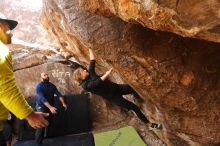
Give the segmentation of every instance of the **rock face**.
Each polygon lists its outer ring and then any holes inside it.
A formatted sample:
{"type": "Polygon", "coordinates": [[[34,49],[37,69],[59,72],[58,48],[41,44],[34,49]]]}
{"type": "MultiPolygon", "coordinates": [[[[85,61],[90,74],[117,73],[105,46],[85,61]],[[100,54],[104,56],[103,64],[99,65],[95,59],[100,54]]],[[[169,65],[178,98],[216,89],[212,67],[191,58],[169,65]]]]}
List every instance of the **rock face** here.
{"type": "Polygon", "coordinates": [[[140,25],[125,22],[115,17],[108,18],[88,12],[84,7],[98,13],[107,16],[112,16],[116,15],[127,21],[137,22],[141,21],[143,25],[152,28],[175,32],[184,36],[189,36],[203,38],[214,41],[219,42],[218,31],[208,31],[208,29],[218,30],[219,17],[214,10],[219,6],[219,1],[190,1],[190,5],[186,5],[187,1],[151,1],[136,1],[122,0],[111,2],[98,0],[94,1],[62,0],[44,0],[44,9],[41,21],[52,35],[54,35],[60,43],[62,47],[83,64],[89,63],[87,48],[93,48],[97,57],[97,70],[101,73],[114,66],[115,73],[110,78],[117,82],[125,81],[134,87],[135,90],[144,98],[145,102],[142,106],[143,111],[149,116],[150,121],[159,122],[163,124],[163,130],[159,131],[155,131],[156,135],[168,145],[173,146],[216,146],[220,144],[220,99],[218,98],[220,91],[220,44],[181,37],[170,33],[152,31],[140,25]],[[213,7],[203,7],[205,4],[216,5],[213,7]],[[189,14],[190,8],[194,10],[195,14],[189,14]],[[207,20],[207,15],[212,12],[214,13],[207,20]],[[138,21],[132,19],[138,15],[138,21]],[[203,8],[200,15],[199,8],[203,8]],[[142,20],[141,16],[147,18],[142,20]],[[184,11],[185,7],[189,11],[184,11]]]}
{"type": "Polygon", "coordinates": [[[35,97],[35,88],[37,83],[41,82],[40,73],[44,72],[48,74],[50,78],[50,81],[56,85],[59,90],[63,95],[74,94],[79,94],[82,90],[75,82],[72,77],[72,74],[77,67],[79,67],[79,65],[73,62],[71,62],[67,60],[62,56],[51,50],[35,49],[27,48],[24,46],[19,47],[15,46],[12,45],[11,48],[13,48],[12,54],[14,71],[15,71],[15,78],[17,83],[25,97],[35,97]]]}
{"type": "Polygon", "coordinates": [[[48,74],[52,83],[54,83],[62,94],[66,95],[71,94],[79,94],[81,90],[81,88],[77,88],[77,86],[73,80],[72,78],[72,74],[74,70],[67,66],[59,63],[54,63],[51,62],[33,67],[30,68],[17,71],[15,73],[16,80],[24,94],[27,96],[35,97],[35,88],[37,83],[41,82],[40,75],[43,72],[49,73],[48,74]]]}
{"type": "MultiPolygon", "coordinates": [[[[35,97],[35,88],[37,83],[40,82],[40,74],[45,71],[49,75],[51,82],[55,84],[60,92],[64,95],[73,94],[79,94],[82,92],[82,88],[76,84],[72,77],[73,72],[80,66],[72,61],[70,64],[70,60],[65,60],[63,56],[55,53],[50,50],[34,49],[22,47],[12,46],[10,47],[13,48],[13,59],[15,71],[15,76],[17,83],[25,97],[35,97]]],[[[97,132],[98,131],[110,130],[124,126],[129,124],[142,128],[138,131],[149,144],[153,143],[156,146],[161,146],[162,142],[156,137],[150,133],[146,130],[147,126],[142,123],[130,112],[121,109],[115,105],[110,104],[102,98],[98,96],[90,94],[89,96],[90,98],[90,105],[89,109],[90,113],[92,130],[97,132]]]]}
{"type": "Polygon", "coordinates": [[[1,12],[5,14],[8,18],[13,19],[18,21],[18,24],[16,28],[13,32],[13,39],[12,41],[17,44],[21,44],[30,45],[33,47],[35,46],[36,47],[43,46],[46,48],[54,48],[56,45],[52,38],[48,36],[48,35],[43,28],[39,21],[40,13],[42,5],[42,0],[35,1],[29,2],[26,0],[21,0],[17,1],[13,0],[1,0],[0,3],[0,8],[1,12]]]}
{"type": "Polygon", "coordinates": [[[206,1],[208,0],[116,0],[118,1],[110,0],[79,0],[82,7],[83,7],[92,12],[100,14],[107,16],[115,16],[120,18],[127,22],[138,23],[145,27],[157,30],[167,31],[176,33],[185,37],[194,37],[203,39],[211,41],[220,42],[220,1],[216,0],[206,1]]]}

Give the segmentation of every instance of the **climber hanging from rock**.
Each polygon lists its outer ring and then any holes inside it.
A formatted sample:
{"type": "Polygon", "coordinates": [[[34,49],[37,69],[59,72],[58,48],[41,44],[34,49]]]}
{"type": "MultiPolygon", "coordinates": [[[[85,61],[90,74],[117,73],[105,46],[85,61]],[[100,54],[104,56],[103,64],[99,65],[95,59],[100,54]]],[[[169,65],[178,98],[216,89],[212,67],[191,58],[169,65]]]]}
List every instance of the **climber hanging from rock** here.
{"type": "Polygon", "coordinates": [[[94,53],[92,49],[89,49],[90,59],[90,64],[88,70],[82,68],[78,68],[74,73],[74,79],[81,85],[83,89],[94,94],[100,95],[101,96],[110,102],[111,102],[123,108],[134,111],[137,116],[140,120],[148,125],[149,129],[157,129],[161,128],[161,124],[151,123],[149,121],[146,117],[141,111],[138,107],[138,106],[122,97],[125,95],[131,94],[136,98],[140,100],[143,100],[136,92],[132,87],[127,84],[117,84],[108,80],[107,79],[107,78],[112,71],[112,68],[103,75],[102,76],[98,76],[95,71],[95,60],[94,53]]]}

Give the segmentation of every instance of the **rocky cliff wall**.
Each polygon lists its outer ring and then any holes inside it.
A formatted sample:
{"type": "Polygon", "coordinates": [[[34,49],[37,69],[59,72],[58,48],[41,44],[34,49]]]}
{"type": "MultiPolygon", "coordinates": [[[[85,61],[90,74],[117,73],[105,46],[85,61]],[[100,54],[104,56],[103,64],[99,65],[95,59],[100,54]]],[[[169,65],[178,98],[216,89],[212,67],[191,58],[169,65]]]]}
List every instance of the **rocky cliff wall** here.
{"type": "MultiPolygon", "coordinates": [[[[67,0],[45,0],[41,21],[50,34],[52,34],[59,41],[62,48],[72,54],[78,60],[85,65],[89,63],[88,52],[88,48],[93,48],[96,54],[98,66],[97,67],[99,73],[103,73],[112,66],[115,69],[111,79],[117,82],[124,81],[129,84],[144,98],[145,102],[142,107],[146,115],[148,115],[151,121],[159,122],[163,124],[163,130],[154,132],[168,145],[173,146],[186,146],[190,145],[195,146],[216,146],[220,144],[220,102],[219,98],[220,88],[220,56],[220,44],[204,41],[181,37],[174,34],[150,30],[142,25],[124,22],[132,19],[121,19],[114,17],[117,11],[117,17],[121,17],[122,13],[118,13],[118,10],[127,9],[127,16],[133,16],[131,12],[133,10],[137,13],[153,20],[153,24],[151,28],[171,31],[182,35],[203,38],[199,36],[203,32],[189,33],[194,27],[193,23],[181,30],[168,19],[164,19],[161,15],[166,15],[169,11],[170,3],[174,7],[180,7],[185,1],[179,1],[178,5],[173,5],[174,3],[155,1],[119,1],[112,1],[112,8],[119,7],[116,12],[107,7],[108,1],[89,1],[67,0]],[[147,14],[134,10],[145,10],[142,6],[138,9],[132,7],[124,7],[130,4],[134,4],[145,3],[150,12],[154,10],[158,14],[151,18],[151,13],[147,14]],[[150,8],[153,6],[159,6],[163,9],[150,8]],[[99,15],[89,12],[88,8],[92,11],[97,12],[99,15]],[[89,3],[88,7],[85,8],[87,2],[89,3]],[[100,16],[102,14],[109,17],[100,16]],[[96,10],[92,9],[97,6],[96,10]],[[166,9],[167,11],[161,11],[166,9]]],[[[199,1],[201,6],[206,1],[199,1]]],[[[187,18],[179,16],[182,21],[187,18]]],[[[195,5],[189,3],[188,8],[195,5]]],[[[218,1],[211,1],[217,5],[218,1]]],[[[207,16],[203,19],[208,21],[207,16]]],[[[192,20],[195,17],[188,17],[192,20]]],[[[205,14],[207,9],[203,9],[205,14]]]]}
{"type": "MultiPolygon", "coordinates": [[[[62,55],[58,53],[51,50],[39,49],[35,48],[31,48],[23,46],[12,45],[13,50],[12,52],[15,72],[15,76],[17,83],[25,97],[30,97],[35,98],[35,88],[37,84],[41,81],[40,76],[41,73],[44,72],[48,73],[51,82],[55,84],[60,92],[64,95],[75,94],[80,94],[83,90],[75,82],[72,77],[74,72],[80,65],[74,62],[72,62],[72,58],[67,59],[62,55]]],[[[138,132],[147,143],[153,146],[159,146],[164,145],[162,141],[157,138],[154,134],[148,132],[146,125],[142,123],[130,112],[121,109],[115,105],[109,103],[100,97],[95,95],[89,94],[89,109],[91,121],[91,128],[93,132],[97,132],[116,129],[128,125],[132,125],[137,128],[138,132]]]]}
{"type": "Polygon", "coordinates": [[[220,42],[220,1],[216,0],[154,0],[79,0],[81,6],[86,9],[94,13],[95,13],[107,16],[115,16],[120,18],[127,22],[138,23],[145,27],[157,30],[167,31],[176,33],[185,37],[193,37],[207,40],[211,41],[220,42]]]}

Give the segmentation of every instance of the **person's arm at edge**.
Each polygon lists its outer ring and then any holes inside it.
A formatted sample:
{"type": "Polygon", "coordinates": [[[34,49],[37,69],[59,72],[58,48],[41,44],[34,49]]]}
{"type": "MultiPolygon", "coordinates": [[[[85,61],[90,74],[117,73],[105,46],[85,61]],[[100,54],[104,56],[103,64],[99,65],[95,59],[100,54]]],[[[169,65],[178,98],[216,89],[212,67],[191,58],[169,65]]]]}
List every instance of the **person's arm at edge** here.
{"type": "Polygon", "coordinates": [[[60,93],[55,85],[54,84],[55,89],[55,93],[59,98],[59,99],[62,104],[62,105],[65,109],[66,110],[67,110],[67,106],[65,102],[64,98],[61,93],[60,93]]]}
{"type": "Polygon", "coordinates": [[[92,88],[96,87],[97,86],[106,79],[111,72],[112,70],[112,68],[108,71],[102,76],[93,81],[90,81],[87,85],[87,87],[91,89],[92,88]]]}
{"type": "Polygon", "coordinates": [[[36,129],[37,128],[39,128],[46,127],[48,124],[47,120],[43,117],[48,116],[48,115],[44,113],[40,113],[34,112],[32,108],[29,105],[25,99],[23,95],[16,86],[17,89],[9,96],[5,96],[8,98],[1,98],[0,102],[12,113],[17,117],[22,120],[22,119],[26,119],[31,126],[36,129]]]}
{"type": "Polygon", "coordinates": [[[103,82],[107,77],[108,77],[112,70],[112,67],[111,69],[107,71],[104,75],[100,77],[103,82]]]}
{"type": "Polygon", "coordinates": [[[53,106],[51,106],[49,102],[44,102],[44,105],[52,112],[50,113],[56,114],[56,110],[58,110],[53,106]]]}
{"type": "Polygon", "coordinates": [[[94,52],[93,50],[89,48],[89,49],[90,63],[88,69],[88,71],[92,77],[93,76],[96,75],[95,70],[95,65],[96,67],[95,63],[96,64],[94,52]]]}
{"type": "Polygon", "coordinates": [[[93,49],[90,49],[89,47],[89,52],[90,60],[95,60],[95,58],[93,49]]]}
{"type": "Polygon", "coordinates": [[[21,120],[26,118],[27,116],[33,112],[33,110],[29,104],[28,104],[24,98],[23,93],[22,95],[17,87],[15,87],[16,89],[17,90],[9,91],[9,93],[4,94],[6,95],[1,96],[0,101],[3,106],[4,104],[4,107],[14,114],[17,118],[21,119],[21,120]]]}
{"type": "Polygon", "coordinates": [[[52,112],[50,113],[56,114],[56,110],[58,110],[50,104],[45,98],[41,98],[42,103],[52,112]]]}
{"type": "Polygon", "coordinates": [[[14,87],[9,90],[3,94],[1,95],[0,100],[1,104],[4,105],[5,109],[9,110],[12,113],[18,118],[21,119],[26,119],[30,125],[34,128],[40,128],[45,127],[48,125],[48,121],[44,118],[46,115],[41,113],[34,112],[33,110],[27,102],[24,97],[17,85],[14,79],[13,69],[12,62],[12,57],[10,52],[6,53],[5,56],[1,56],[5,62],[6,61],[7,61],[6,65],[10,66],[6,69],[9,69],[4,71],[8,72],[12,72],[11,76],[9,77],[11,78],[10,82],[7,83],[7,86],[14,87]]]}
{"type": "Polygon", "coordinates": [[[60,96],[59,99],[62,104],[62,105],[65,109],[66,110],[67,110],[67,106],[65,102],[64,97],[60,96]]]}
{"type": "MultiPolygon", "coordinates": [[[[90,61],[95,60],[94,52],[92,48],[91,50],[89,47],[89,51],[90,61]]],[[[108,76],[111,72],[112,70],[112,68],[104,74],[101,78],[102,81],[104,81],[108,76]]]]}

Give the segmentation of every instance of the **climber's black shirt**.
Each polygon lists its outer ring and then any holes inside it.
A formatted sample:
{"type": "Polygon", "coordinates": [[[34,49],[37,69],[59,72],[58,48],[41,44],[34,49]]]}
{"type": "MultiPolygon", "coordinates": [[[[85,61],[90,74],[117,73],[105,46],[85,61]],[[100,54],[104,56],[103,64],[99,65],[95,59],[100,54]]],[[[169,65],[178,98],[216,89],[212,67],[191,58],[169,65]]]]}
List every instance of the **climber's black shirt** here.
{"type": "Polygon", "coordinates": [[[107,80],[102,81],[100,77],[100,76],[97,75],[95,71],[95,60],[91,60],[90,63],[88,70],[89,74],[89,75],[86,79],[82,81],[81,85],[83,89],[90,92],[94,94],[96,94],[108,99],[114,98],[115,93],[117,92],[118,86],[117,84],[106,79],[107,80]]]}

